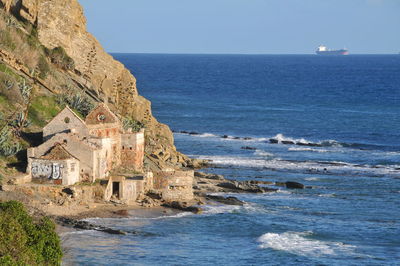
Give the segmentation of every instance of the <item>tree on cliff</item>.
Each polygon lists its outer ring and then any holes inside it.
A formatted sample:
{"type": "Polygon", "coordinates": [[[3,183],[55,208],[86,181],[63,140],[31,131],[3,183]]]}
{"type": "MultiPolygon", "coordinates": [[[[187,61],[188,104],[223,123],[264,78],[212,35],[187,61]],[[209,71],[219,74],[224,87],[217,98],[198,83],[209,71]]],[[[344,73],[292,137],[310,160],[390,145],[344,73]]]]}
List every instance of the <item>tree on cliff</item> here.
{"type": "Polygon", "coordinates": [[[25,207],[19,202],[12,201],[0,203],[0,265],[61,265],[62,252],[59,238],[55,231],[55,225],[49,218],[44,217],[36,221],[27,213],[25,207]]]}

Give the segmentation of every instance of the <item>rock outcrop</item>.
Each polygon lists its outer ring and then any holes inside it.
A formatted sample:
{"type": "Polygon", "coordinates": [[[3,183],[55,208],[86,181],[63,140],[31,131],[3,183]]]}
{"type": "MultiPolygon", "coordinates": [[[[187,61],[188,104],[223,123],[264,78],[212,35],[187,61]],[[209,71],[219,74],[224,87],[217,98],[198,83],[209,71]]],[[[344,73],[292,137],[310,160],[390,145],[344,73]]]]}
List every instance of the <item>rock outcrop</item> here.
{"type": "Polygon", "coordinates": [[[184,167],[192,164],[191,160],[184,155],[176,151],[174,144],[173,134],[167,126],[158,122],[152,115],[150,102],[138,94],[135,77],[119,62],[114,60],[112,56],[106,53],[94,36],[87,32],[86,25],[86,20],[81,6],[77,0],[0,0],[0,3],[7,12],[11,12],[17,18],[33,25],[36,29],[39,40],[48,50],[59,46],[64,48],[66,52],[75,62],[75,69],[67,73],[80,89],[96,100],[108,103],[113,110],[121,116],[130,117],[146,125],[146,153],[150,159],[148,161],[150,167],[155,168],[171,167],[175,168],[184,167]]]}

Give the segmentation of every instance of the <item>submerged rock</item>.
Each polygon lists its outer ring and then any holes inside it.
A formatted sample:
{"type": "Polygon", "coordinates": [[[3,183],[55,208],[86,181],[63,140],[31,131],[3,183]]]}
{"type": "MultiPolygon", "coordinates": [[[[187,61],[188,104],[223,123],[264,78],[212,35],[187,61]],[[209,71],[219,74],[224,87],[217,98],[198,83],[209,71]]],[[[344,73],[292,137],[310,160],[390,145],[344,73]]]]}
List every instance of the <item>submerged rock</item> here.
{"type": "Polygon", "coordinates": [[[201,213],[203,211],[200,207],[196,206],[188,206],[186,202],[183,202],[174,201],[170,202],[167,202],[161,205],[161,206],[169,208],[171,208],[183,211],[191,212],[197,214],[201,213]]]}
{"type": "Polygon", "coordinates": [[[257,150],[255,149],[257,148],[248,146],[245,146],[241,147],[241,149],[246,150],[257,150]]]}
{"type": "Polygon", "coordinates": [[[77,229],[88,230],[92,230],[99,231],[111,234],[125,235],[128,233],[121,230],[109,228],[104,226],[98,225],[93,224],[86,221],[78,220],[73,219],[64,217],[59,217],[55,219],[60,224],[67,227],[71,227],[77,229]]]}
{"type": "Polygon", "coordinates": [[[297,182],[289,181],[285,183],[286,187],[289,189],[303,189],[306,187],[302,184],[297,182]]]}
{"type": "Polygon", "coordinates": [[[256,184],[252,183],[252,181],[238,181],[226,180],[226,182],[221,183],[217,184],[217,186],[228,189],[232,192],[240,192],[257,193],[261,193],[272,192],[276,191],[276,189],[261,187],[256,184]]]}
{"type": "Polygon", "coordinates": [[[206,198],[208,200],[212,200],[223,204],[230,205],[236,205],[243,206],[244,204],[245,203],[241,201],[235,197],[227,197],[219,196],[207,195],[206,198]]]}
{"type": "Polygon", "coordinates": [[[286,144],[293,145],[296,143],[293,141],[284,140],[280,142],[283,144],[286,144]]]}

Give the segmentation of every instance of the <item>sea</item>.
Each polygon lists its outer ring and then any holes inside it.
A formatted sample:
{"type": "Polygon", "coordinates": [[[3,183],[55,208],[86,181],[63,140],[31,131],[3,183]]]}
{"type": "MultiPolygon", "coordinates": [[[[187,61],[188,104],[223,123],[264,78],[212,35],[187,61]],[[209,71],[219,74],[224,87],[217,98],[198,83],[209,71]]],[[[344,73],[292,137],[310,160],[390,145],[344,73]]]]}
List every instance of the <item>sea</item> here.
{"type": "Polygon", "coordinates": [[[400,265],[400,55],[359,55],[337,56],[297,55],[184,55],[162,54],[112,54],[136,76],[140,95],[150,99],[154,116],[173,130],[177,149],[191,157],[210,160],[212,166],[201,171],[225,175],[227,179],[281,182],[292,181],[301,183],[309,188],[295,190],[273,185],[279,191],[262,194],[218,194],[226,196],[234,196],[245,202],[245,206],[233,206],[214,204],[205,205],[203,214],[171,212],[167,213],[132,211],[128,218],[87,219],[91,222],[138,233],[119,236],[93,231],[76,231],[64,233],[62,239],[65,252],[64,265],[400,265]]]}

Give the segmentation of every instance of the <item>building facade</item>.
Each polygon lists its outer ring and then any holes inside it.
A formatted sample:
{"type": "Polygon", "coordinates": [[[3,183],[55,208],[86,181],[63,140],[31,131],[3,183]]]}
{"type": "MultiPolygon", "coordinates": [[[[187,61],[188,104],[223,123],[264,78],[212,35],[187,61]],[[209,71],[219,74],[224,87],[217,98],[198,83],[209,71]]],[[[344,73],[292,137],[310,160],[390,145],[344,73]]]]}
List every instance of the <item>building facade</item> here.
{"type": "Polygon", "coordinates": [[[60,176],[57,182],[63,184],[70,184],[82,181],[88,181],[93,182],[97,179],[103,179],[109,176],[110,171],[121,166],[128,169],[138,172],[143,171],[144,147],[144,130],[137,132],[123,129],[122,124],[116,115],[104,104],[100,104],[83,120],[72,110],[67,106],[43,128],[43,143],[37,147],[28,149],[28,162],[27,173],[31,174],[33,179],[42,179],[54,175],[58,168],[56,166],[50,170],[49,165],[57,165],[45,156],[49,154],[54,150],[59,152],[62,150],[70,155],[69,160],[75,160],[79,166],[79,173],[77,179],[75,171],[71,171],[71,167],[67,168],[64,160],[60,176]],[[37,174],[37,169],[49,169],[44,175],[37,174]],[[53,171],[54,173],[46,173],[53,171]]]}

